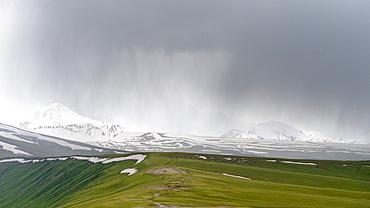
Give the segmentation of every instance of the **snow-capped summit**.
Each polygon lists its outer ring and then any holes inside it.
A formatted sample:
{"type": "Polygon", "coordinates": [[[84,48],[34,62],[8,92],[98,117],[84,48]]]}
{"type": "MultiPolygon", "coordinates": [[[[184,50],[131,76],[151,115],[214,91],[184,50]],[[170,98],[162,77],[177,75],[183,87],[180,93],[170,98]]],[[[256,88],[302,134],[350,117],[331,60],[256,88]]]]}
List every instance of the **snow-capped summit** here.
{"type": "Polygon", "coordinates": [[[322,133],[315,131],[309,131],[311,132],[306,132],[307,137],[307,141],[314,142],[323,142],[327,139],[326,138],[322,133]]]}
{"type": "Polygon", "coordinates": [[[345,143],[354,144],[358,143],[357,141],[353,140],[338,138],[329,138],[323,135],[322,133],[314,131],[311,131],[306,133],[307,137],[307,140],[305,141],[312,142],[318,142],[335,143],[345,143]]]}
{"type": "Polygon", "coordinates": [[[65,106],[59,103],[53,103],[53,104],[40,111],[37,111],[34,115],[29,121],[21,123],[20,126],[23,129],[40,133],[42,133],[69,139],[73,139],[79,141],[100,140],[113,137],[122,132],[123,132],[124,128],[119,125],[112,123],[108,123],[88,118],[80,115],[76,113],[72,110],[65,106]]]}
{"type": "Polygon", "coordinates": [[[97,126],[103,125],[104,122],[91,119],[80,115],[63,105],[59,103],[54,103],[41,111],[37,111],[29,122],[25,122],[21,124],[21,127],[30,130],[39,128],[43,126],[63,126],[75,124],[91,124],[97,126]]]}
{"type": "Polygon", "coordinates": [[[283,140],[296,141],[305,140],[306,135],[300,130],[299,130],[292,126],[281,122],[273,121],[268,121],[270,122],[261,123],[254,125],[251,126],[242,134],[244,138],[245,137],[259,139],[264,139],[283,140]]]}
{"type": "Polygon", "coordinates": [[[319,132],[312,131],[306,133],[290,125],[281,122],[275,121],[270,121],[268,122],[251,125],[244,130],[243,131],[239,130],[232,130],[222,135],[221,137],[238,138],[245,138],[262,139],[277,140],[300,141],[315,142],[338,143],[356,143],[354,140],[350,140],[338,138],[329,138],[325,136],[319,132]]]}

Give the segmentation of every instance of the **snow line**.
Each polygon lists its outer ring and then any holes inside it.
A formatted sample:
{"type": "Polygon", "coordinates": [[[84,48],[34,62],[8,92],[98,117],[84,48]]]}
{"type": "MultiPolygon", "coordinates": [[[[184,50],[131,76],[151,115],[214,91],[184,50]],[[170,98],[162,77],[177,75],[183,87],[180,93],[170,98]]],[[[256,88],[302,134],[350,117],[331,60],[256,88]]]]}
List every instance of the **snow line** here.
{"type": "Polygon", "coordinates": [[[0,160],[0,163],[12,162],[25,163],[33,163],[47,161],[59,160],[60,161],[69,159],[80,160],[85,160],[90,162],[95,163],[101,162],[103,164],[107,164],[113,162],[118,162],[128,160],[137,160],[136,164],[137,164],[141,162],[145,159],[147,155],[139,154],[134,154],[136,155],[131,155],[123,157],[109,158],[90,157],[82,156],[61,157],[48,158],[42,159],[31,159],[27,160],[22,158],[18,158],[6,159],[0,160]]]}

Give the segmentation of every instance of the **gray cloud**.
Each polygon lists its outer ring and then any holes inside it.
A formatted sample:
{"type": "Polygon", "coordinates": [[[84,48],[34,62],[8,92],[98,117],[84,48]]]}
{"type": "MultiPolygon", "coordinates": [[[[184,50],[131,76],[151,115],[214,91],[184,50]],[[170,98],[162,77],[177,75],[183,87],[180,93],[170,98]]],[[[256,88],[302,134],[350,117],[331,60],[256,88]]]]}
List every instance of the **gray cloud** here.
{"type": "Polygon", "coordinates": [[[367,11],[370,5],[367,1],[308,1],[304,2],[290,1],[279,2],[261,1],[91,1],[37,1],[17,2],[9,7],[10,1],[1,1],[5,17],[13,17],[3,21],[11,26],[1,27],[0,43],[4,45],[0,51],[6,59],[0,62],[3,92],[10,100],[31,105],[47,105],[55,101],[61,102],[83,114],[103,119],[111,118],[126,123],[130,128],[210,134],[217,135],[230,128],[252,122],[260,122],[273,119],[290,123],[306,130],[317,130],[334,136],[349,137],[370,137],[370,113],[370,58],[370,16],[367,11]]]}

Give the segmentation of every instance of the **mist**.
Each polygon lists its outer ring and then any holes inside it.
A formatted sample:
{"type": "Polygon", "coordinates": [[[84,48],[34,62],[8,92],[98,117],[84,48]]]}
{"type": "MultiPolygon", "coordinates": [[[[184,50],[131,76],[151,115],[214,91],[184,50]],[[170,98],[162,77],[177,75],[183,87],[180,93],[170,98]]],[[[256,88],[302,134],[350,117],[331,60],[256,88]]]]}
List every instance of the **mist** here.
{"type": "Polygon", "coordinates": [[[281,2],[259,1],[103,1],[14,1],[0,0],[0,7],[0,116],[0,122],[16,124],[23,116],[57,101],[85,116],[120,123],[128,129],[134,131],[160,131],[217,136],[233,128],[243,128],[246,124],[275,120],[288,123],[306,131],[320,131],[329,136],[370,141],[370,58],[370,18],[368,1],[287,1],[281,2]]]}

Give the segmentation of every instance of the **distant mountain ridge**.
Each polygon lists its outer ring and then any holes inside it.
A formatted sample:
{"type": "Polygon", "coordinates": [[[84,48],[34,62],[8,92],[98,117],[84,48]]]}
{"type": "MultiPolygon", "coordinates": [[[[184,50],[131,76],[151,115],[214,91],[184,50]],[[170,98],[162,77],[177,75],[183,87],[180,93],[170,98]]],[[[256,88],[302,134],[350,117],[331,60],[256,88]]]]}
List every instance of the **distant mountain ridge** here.
{"type": "Polygon", "coordinates": [[[31,120],[26,122],[20,123],[20,128],[30,131],[56,136],[61,136],[61,135],[65,138],[71,139],[79,141],[84,141],[97,140],[115,137],[118,134],[123,132],[125,128],[117,124],[100,121],[88,118],[80,115],[71,110],[65,106],[59,103],[54,103],[43,110],[36,112],[31,120]]]}
{"type": "MultiPolygon", "coordinates": [[[[279,122],[272,121],[249,127],[247,131],[235,130],[229,132],[222,137],[200,136],[161,132],[133,132],[123,131],[122,127],[118,125],[90,119],[79,115],[61,104],[54,104],[45,109],[36,113],[32,120],[22,123],[22,127],[37,134],[50,135],[55,137],[64,138],[65,141],[72,140],[78,143],[82,143],[92,146],[128,152],[183,152],[256,156],[294,158],[318,159],[322,158],[329,159],[355,160],[362,159],[369,159],[370,155],[369,151],[370,145],[362,145],[346,143],[338,144],[343,141],[329,140],[324,137],[322,138],[318,132],[305,133],[292,126],[279,122]],[[324,146],[322,142],[326,142],[324,146]]],[[[0,143],[0,148],[18,153],[27,149],[17,149],[18,145],[13,141],[7,140],[3,140],[4,146],[0,143]]],[[[5,136],[20,140],[11,133],[5,136]]],[[[67,150],[68,148],[60,147],[67,150]]]]}
{"type": "Polygon", "coordinates": [[[39,157],[62,156],[68,156],[78,154],[96,155],[101,154],[110,154],[115,153],[115,150],[109,149],[103,147],[99,147],[84,143],[73,141],[52,136],[45,135],[24,130],[8,125],[0,123],[0,158],[9,157],[39,157]]]}
{"type": "Polygon", "coordinates": [[[359,143],[354,140],[343,139],[339,138],[326,138],[322,133],[313,131],[305,133],[302,131],[290,125],[281,122],[275,121],[271,121],[248,126],[245,130],[231,130],[220,136],[226,138],[249,138],[267,140],[272,140],[295,141],[317,142],[334,143],[348,143],[350,144],[359,143]]]}

